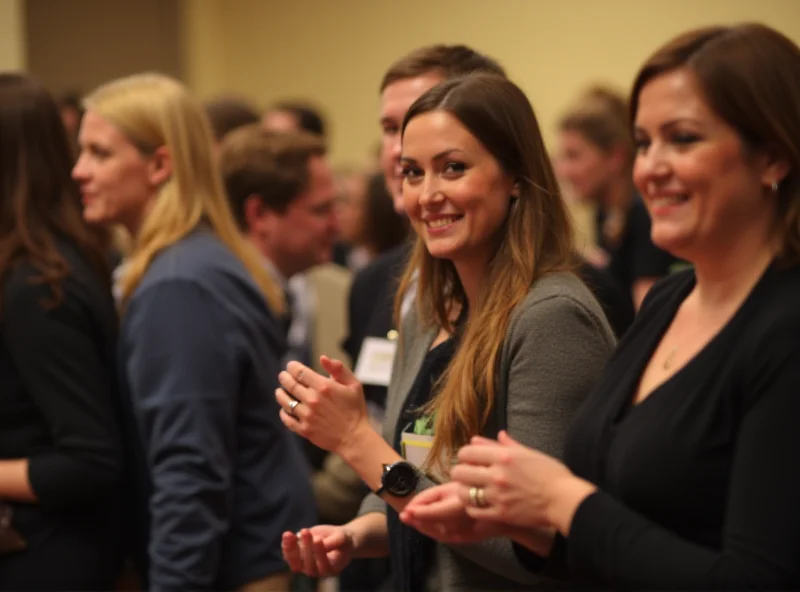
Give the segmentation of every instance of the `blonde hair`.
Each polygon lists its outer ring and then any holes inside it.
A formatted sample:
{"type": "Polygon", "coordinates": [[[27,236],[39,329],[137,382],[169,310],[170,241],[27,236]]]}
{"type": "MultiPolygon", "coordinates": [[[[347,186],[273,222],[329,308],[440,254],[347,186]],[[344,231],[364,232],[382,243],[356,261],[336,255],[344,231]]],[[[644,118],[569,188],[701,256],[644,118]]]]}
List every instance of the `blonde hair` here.
{"type": "MultiPolygon", "coordinates": [[[[411,119],[428,112],[442,110],[454,116],[497,160],[504,172],[514,179],[519,187],[519,198],[512,199],[507,220],[500,230],[496,249],[489,265],[489,273],[477,302],[470,302],[467,320],[459,337],[454,357],[434,388],[434,397],[422,412],[434,416],[434,439],[429,458],[433,459],[426,468],[446,475],[455,452],[486,427],[495,405],[497,373],[503,344],[513,311],[526,297],[535,281],[547,274],[573,268],[572,226],[544,146],[537,120],[525,94],[510,81],[494,75],[479,74],[442,83],[427,92],[414,103],[406,116],[403,129],[411,119]]],[[[452,316],[468,304],[453,261],[431,257],[422,238],[418,237],[394,305],[398,324],[406,294],[416,285],[416,305],[423,328],[441,327],[451,334],[457,333],[452,316]]]]}
{"type": "Polygon", "coordinates": [[[282,292],[268,274],[259,255],[241,235],[230,211],[212,151],[213,136],[202,106],[181,83],[162,74],[139,74],[115,80],[98,88],[85,99],[86,106],[117,127],[143,154],[148,155],[164,145],[169,152],[172,163],[172,176],[161,187],[133,243],[121,286],[123,304],[130,298],[155,257],[163,250],[181,239],[202,223],[206,223],[214,233],[244,265],[274,311],[279,314],[284,306],[282,292]]]}

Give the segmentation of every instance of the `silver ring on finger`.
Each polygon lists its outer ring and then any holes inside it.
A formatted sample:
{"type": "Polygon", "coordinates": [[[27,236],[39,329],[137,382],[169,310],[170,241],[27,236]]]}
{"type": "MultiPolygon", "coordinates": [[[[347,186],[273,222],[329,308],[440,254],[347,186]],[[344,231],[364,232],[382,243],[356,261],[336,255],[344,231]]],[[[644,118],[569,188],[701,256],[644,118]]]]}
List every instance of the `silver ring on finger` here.
{"type": "Polygon", "coordinates": [[[296,400],[290,401],[288,414],[295,418],[297,417],[294,412],[295,412],[296,407],[300,404],[300,401],[296,400]]]}

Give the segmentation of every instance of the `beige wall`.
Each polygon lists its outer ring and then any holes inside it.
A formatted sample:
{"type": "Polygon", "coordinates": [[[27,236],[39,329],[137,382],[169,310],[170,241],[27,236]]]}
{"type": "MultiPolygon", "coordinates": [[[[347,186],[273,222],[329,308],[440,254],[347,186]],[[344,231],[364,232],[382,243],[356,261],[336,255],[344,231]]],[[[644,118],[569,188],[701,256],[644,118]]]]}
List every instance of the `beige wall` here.
{"type": "Polygon", "coordinates": [[[51,91],[57,94],[64,92],[88,92],[98,85],[111,79],[146,70],[155,70],[174,76],[182,76],[181,52],[184,45],[180,37],[182,29],[178,0],[26,0],[25,32],[27,39],[28,70],[40,78],[51,91]]]}
{"type": "Polygon", "coordinates": [[[400,2],[362,0],[184,0],[186,74],[190,84],[205,97],[225,91],[241,92],[261,105],[286,97],[311,97],[325,108],[333,128],[332,154],[337,161],[360,160],[377,138],[377,86],[384,69],[395,59],[416,46],[437,42],[466,43],[497,58],[528,94],[540,118],[547,140],[552,141],[555,122],[561,109],[587,83],[604,80],[625,90],[641,62],[659,45],[683,29],[714,23],[758,20],[775,27],[800,43],[800,0],[493,0],[404,0],[400,2]]]}
{"type": "Polygon", "coordinates": [[[26,62],[24,19],[24,5],[23,0],[0,0],[0,71],[19,70],[24,70],[26,62]]]}

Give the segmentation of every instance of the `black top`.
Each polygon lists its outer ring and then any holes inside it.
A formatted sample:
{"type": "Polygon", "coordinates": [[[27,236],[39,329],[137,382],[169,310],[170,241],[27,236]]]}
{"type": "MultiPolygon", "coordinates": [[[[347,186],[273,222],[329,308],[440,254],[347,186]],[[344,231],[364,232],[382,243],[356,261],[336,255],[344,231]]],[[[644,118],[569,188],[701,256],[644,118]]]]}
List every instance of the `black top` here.
{"type": "Polygon", "coordinates": [[[287,569],[281,554],[281,534],[315,524],[314,502],[308,471],[296,439],[281,423],[274,395],[284,342],[277,319],[271,315],[265,299],[239,260],[209,231],[200,228],[158,254],[126,306],[120,345],[126,412],[126,432],[136,469],[131,486],[135,548],[146,582],[154,590],[229,590],[287,569]]]}
{"type": "Polygon", "coordinates": [[[655,246],[651,238],[651,222],[649,214],[641,198],[637,195],[633,198],[622,235],[617,243],[611,244],[606,240],[602,231],[605,215],[603,209],[597,210],[596,227],[599,245],[610,254],[610,260],[607,269],[625,291],[631,295],[634,282],[644,278],[658,278],[668,275],[679,261],[671,255],[655,246]]]}
{"type": "MultiPolygon", "coordinates": [[[[389,506],[387,518],[391,571],[393,578],[393,589],[399,591],[411,591],[422,590],[432,564],[436,542],[400,522],[397,512],[389,506]]],[[[403,432],[411,431],[411,424],[422,417],[421,409],[434,397],[436,384],[451,362],[456,350],[456,339],[449,338],[430,350],[427,354],[410,390],[394,430],[395,439],[392,444],[397,453],[402,454],[401,443],[403,432]]]]}
{"type": "Polygon", "coordinates": [[[773,267],[766,272],[734,317],[689,363],[635,407],[631,403],[645,365],[695,282],[693,271],[685,271],[658,284],[648,296],[643,307],[612,360],[597,388],[577,414],[566,441],[565,460],[575,474],[598,485],[601,491],[588,497],[576,511],[566,549],[567,564],[573,574],[592,583],[619,589],[800,589],[800,430],[797,426],[800,415],[800,268],[780,271],[773,267]]]}
{"type": "Polygon", "coordinates": [[[119,483],[122,465],[118,432],[112,412],[112,401],[117,395],[115,360],[117,318],[109,285],[93,271],[77,247],[62,240],[57,247],[71,270],[63,283],[63,300],[57,308],[46,309],[42,302],[53,299],[48,285],[34,282],[41,274],[30,263],[22,263],[11,270],[3,282],[0,330],[0,459],[29,459],[29,480],[39,502],[35,504],[12,503],[15,527],[27,541],[27,550],[0,556],[0,589],[111,589],[115,575],[119,533],[117,520],[119,483]]]}
{"type": "MultiPolygon", "coordinates": [[[[394,303],[402,274],[409,255],[410,243],[404,243],[378,257],[356,274],[351,287],[348,306],[349,315],[348,324],[348,335],[342,345],[343,350],[349,355],[352,365],[356,364],[365,337],[373,337],[386,338],[391,329],[396,329],[393,318],[394,303]]],[[[365,398],[381,407],[385,405],[387,388],[375,385],[364,385],[365,398]]]]}
{"type": "Polygon", "coordinates": [[[617,338],[621,338],[632,324],[635,313],[631,293],[624,291],[608,270],[597,268],[585,261],[580,261],[577,272],[598,301],[617,338]]]}

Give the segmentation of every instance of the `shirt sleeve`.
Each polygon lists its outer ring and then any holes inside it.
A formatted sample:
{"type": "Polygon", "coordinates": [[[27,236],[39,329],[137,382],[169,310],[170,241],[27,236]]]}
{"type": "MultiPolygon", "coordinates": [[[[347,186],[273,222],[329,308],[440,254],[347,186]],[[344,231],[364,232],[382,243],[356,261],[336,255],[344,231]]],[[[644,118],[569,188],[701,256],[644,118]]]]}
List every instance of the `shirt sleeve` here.
{"type": "Polygon", "coordinates": [[[797,428],[800,406],[797,389],[800,382],[800,343],[797,338],[798,325],[788,324],[762,343],[752,346],[759,353],[747,361],[742,388],[752,402],[740,424],[728,488],[726,516],[720,548],[708,548],[680,537],[603,492],[594,493],[579,506],[572,523],[568,545],[568,563],[573,574],[620,589],[694,589],[698,590],[795,589],[800,585],[800,563],[797,558],[800,523],[800,474],[797,469],[800,432],[797,428]]]}
{"type": "Polygon", "coordinates": [[[235,445],[235,413],[240,370],[236,362],[236,347],[224,309],[201,287],[190,281],[172,280],[160,283],[135,296],[129,310],[126,330],[128,353],[126,363],[131,395],[151,476],[153,489],[149,503],[151,519],[150,560],[150,584],[153,590],[202,590],[212,589],[221,559],[222,539],[228,528],[231,513],[232,461],[235,445]]]}
{"type": "MultiPolygon", "coordinates": [[[[522,444],[561,459],[568,424],[597,381],[615,343],[609,328],[595,315],[578,302],[567,296],[556,296],[537,303],[512,320],[514,327],[509,339],[507,402],[507,421],[509,434],[522,444]]],[[[524,583],[542,583],[542,575],[530,573],[541,567],[542,563],[531,558],[522,562],[509,539],[491,539],[478,544],[450,547],[455,551],[474,562],[509,579],[524,583]]]]}
{"type": "Polygon", "coordinates": [[[40,505],[46,508],[57,508],[99,499],[113,491],[121,475],[121,451],[112,410],[113,370],[105,366],[90,305],[80,297],[75,278],[67,277],[63,283],[64,294],[62,302],[56,308],[47,308],[44,303],[53,297],[48,285],[31,283],[32,271],[28,274],[23,266],[13,273],[6,286],[4,294],[2,332],[12,360],[24,386],[49,428],[53,444],[29,457],[29,480],[40,505]]]}

